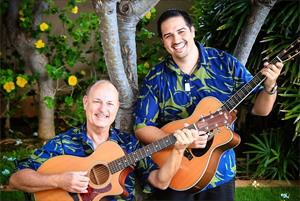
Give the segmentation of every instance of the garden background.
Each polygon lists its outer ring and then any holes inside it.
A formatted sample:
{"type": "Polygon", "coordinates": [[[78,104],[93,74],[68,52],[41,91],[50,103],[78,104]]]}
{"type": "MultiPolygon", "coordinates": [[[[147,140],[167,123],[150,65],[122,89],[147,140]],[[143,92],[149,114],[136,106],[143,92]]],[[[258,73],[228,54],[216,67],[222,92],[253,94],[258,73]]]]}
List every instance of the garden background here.
{"type": "MultiPolygon", "coordinates": [[[[57,0],[53,1],[33,0],[21,1],[20,0],[1,1],[1,71],[0,81],[1,85],[1,186],[6,185],[14,167],[12,160],[16,158],[25,158],[36,148],[55,135],[77,126],[85,121],[82,98],[88,85],[99,79],[109,79],[120,88],[121,106],[115,126],[126,132],[131,132],[131,116],[140,85],[147,71],[167,55],[156,33],[156,18],[166,9],[176,7],[184,10],[191,14],[195,23],[197,40],[206,46],[215,47],[233,54],[255,75],[262,67],[263,61],[272,59],[300,35],[300,1],[259,0],[251,1],[184,1],[154,0],[109,1],[83,0],[57,0]]],[[[267,117],[256,117],[239,108],[235,131],[242,137],[242,142],[236,149],[238,178],[249,179],[282,179],[286,181],[299,179],[299,161],[300,97],[299,82],[300,76],[299,57],[285,64],[281,77],[278,81],[278,97],[273,110],[267,117]]]]}

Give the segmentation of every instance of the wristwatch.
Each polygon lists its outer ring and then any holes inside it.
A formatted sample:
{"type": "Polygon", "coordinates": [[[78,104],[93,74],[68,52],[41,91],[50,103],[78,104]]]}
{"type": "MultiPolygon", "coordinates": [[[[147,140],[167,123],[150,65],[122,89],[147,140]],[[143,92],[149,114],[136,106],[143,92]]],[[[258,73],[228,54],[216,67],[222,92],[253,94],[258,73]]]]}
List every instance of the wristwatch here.
{"type": "Polygon", "coordinates": [[[275,85],[273,89],[272,90],[272,91],[267,90],[264,86],[264,89],[267,93],[271,95],[276,93],[278,87],[276,82],[275,85]]]}

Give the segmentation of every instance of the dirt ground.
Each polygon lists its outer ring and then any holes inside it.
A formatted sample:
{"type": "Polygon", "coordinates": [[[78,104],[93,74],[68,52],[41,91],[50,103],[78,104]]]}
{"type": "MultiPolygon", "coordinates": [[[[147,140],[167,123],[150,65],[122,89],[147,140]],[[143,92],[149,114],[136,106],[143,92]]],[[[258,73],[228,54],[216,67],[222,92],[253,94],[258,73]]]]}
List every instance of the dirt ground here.
{"type": "MultiPolygon", "coordinates": [[[[279,182],[278,180],[268,181],[270,180],[257,180],[257,183],[259,183],[259,186],[262,187],[268,187],[285,186],[299,186],[300,188],[300,181],[298,180],[292,180],[291,179],[290,184],[283,180],[279,182]]],[[[244,187],[251,186],[251,185],[253,182],[253,180],[241,180],[237,179],[235,183],[236,187],[244,187]]]]}

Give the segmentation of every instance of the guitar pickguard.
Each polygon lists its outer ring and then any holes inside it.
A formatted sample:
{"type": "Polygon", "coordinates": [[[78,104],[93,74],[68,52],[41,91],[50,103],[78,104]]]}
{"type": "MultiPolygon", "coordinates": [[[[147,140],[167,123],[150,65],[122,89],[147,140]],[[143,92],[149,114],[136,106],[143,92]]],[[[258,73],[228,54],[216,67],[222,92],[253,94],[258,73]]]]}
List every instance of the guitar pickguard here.
{"type": "Polygon", "coordinates": [[[95,197],[101,193],[109,192],[112,188],[112,185],[110,184],[105,187],[101,189],[95,189],[90,186],[88,186],[88,192],[86,193],[81,193],[80,196],[82,200],[83,201],[92,201],[95,197]]]}
{"type": "Polygon", "coordinates": [[[208,152],[214,140],[214,137],[213,137],[208,141],[207,142],[207,143],[205,147],[206,148],[196,149],[191,149],[192,153],[195,157],[199,157],[203,156],[206,152],[208,152]]]}

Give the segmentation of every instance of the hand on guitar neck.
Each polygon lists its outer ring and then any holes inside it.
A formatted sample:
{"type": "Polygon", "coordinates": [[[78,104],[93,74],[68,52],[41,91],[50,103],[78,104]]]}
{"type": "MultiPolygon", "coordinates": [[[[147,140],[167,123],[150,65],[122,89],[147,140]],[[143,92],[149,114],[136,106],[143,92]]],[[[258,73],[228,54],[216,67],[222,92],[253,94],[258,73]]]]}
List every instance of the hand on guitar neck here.
{"type": "MultiPolygon", "coordinates": [[[[189,145],[189,148],[205,148],[206,144],[207,144],[208,136],[206,133],[207,132],[202,131],[198,131],[194,129],[182,129],[183,132],[190,132],[195,133],[193,134],[197,136],[192,144],[189,145]]],[[[188,127],[189,125],[190,124],[186,123],[185,122],[184,127],[188,127]]]]}

